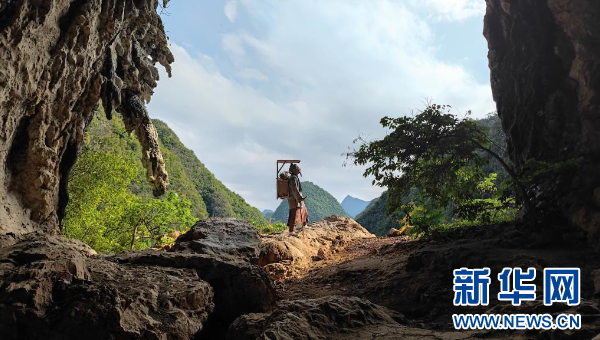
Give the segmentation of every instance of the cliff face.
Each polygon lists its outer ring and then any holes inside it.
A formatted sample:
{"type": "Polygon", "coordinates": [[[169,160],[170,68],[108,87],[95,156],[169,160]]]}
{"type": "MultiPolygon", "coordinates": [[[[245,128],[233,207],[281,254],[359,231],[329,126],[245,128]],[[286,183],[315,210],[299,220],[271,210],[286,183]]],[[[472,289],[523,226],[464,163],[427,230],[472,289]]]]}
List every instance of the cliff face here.
{"type": "Polygon", "coordinates": [[[553,178],[551,182],[528,188],[530,196],[534,198],[538,209],[550,218],[563,217],[593,235],[600,231],[600,137],[600,36],[600,2],[593,0],[487,0],[484,34],[488,41],[489,51],[488,55],[493,95],[503,127],[508,136],[509,153],[516,166],[521,170],[529,158],[556,164],[581,157],[578,167],[553,178]]]}
{"type": "Polygon", "coordinates": [[[155,193],[163,192],[168,183],[157,141],[157,135],[145,109],[158,79],[158,71],[154,66],[157,61],[170,71],[169,65],[173,60],[159,15],[156,10],[159,0],[58,0],[54,1],[16,0],[0,2],[0,165],[0,198],[4,204],[0,211],[0,234],[20,234],[38,229],[51,233],[58,232],[58,220],[67,202],[66,185],[67,174],[75,160],[78,146],[82,140],[85,123],[96,104],[101,99],[109,117],[113,108],[122,112],[128,130],[135,131],[143,147],[143,158],[149,180],[154,184],[155,193]]]}

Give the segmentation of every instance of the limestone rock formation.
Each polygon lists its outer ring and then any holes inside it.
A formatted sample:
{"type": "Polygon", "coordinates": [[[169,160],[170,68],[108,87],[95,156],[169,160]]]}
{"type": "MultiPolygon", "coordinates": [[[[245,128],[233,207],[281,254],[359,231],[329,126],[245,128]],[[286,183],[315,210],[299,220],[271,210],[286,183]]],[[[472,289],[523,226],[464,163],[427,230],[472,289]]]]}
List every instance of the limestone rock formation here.
{"type": "Polygon", "coordinates": [[[111,260],[121,264],[125,263],[137,266],[158,266],[168,268],[183,268],[195,270],[199,278],[209,283],[214,291],[214,301],[215,307],[202,332],[202,338],[219,338],[223,337],[229,325],[238,317],[244,314],[271,311],[275,305],[277,298],[273,281],[264,269],[256,265],[260,239],[257,229],[244,221],[230,218],[213,218],[198,222],[186,233],[180,236],[169,252],[158,251],[131,252],[111,257],[111,260]]]}
{"type": "Polygon", "coordinates": [[[213,309],[213,290],[207,282],[200,280],[195,270],[121,264],[109,261],[100,256],[94,256],[94,251],[81,242],[57,236],[50,236],[40,233],[30,233],[20,238],[13,245],[0,248],[0,331],[3,339],[161,339],[189,339],[199,332],[213,309]]]}
{"type": "Polygon", "coordinates": [[[247,222],[239,219],[229,218],[213,218],[197,222],[187,233],[178,237],[175,244],[169,251],[186,252],[211,255],[213,257],[222,261],[241,261],[251,264],[256,264],[258,260],[260,237],[258,230],[247,222]]]}
{"type": "Polygon", "coordinates": [[[325,258],[331,254],[342,250],[353,242],[365,238],[375,237],[353,219],[339,216],[332,216],[309,225],[297,235],[292,236],[287,232],[264,236],[260,246],[259,265],[263,266],[276,279],[283,279],[308,266],[316,258],[325,258]]]}
{"type": "Polygon", "coordinates": [[[231,321],[244,313],[269,311],[275,303],[276,296],[272,281],[264,269],[252,264],[258,260],[258,232],[247,224],[232,220],[201,223],[189,234],[183,236],[175,247],[179,251],[131,253],[109,257],[94,255],[90,247],[59,236],[58,224],[68,200],[66,189],[69,170],[75,162],[85,127],[100,100],[109,119],[115,109],[121,112],[128,132],[135,132],[142,145],[142,159],[155,194],[163,193],[168,183],[156,133],[145,107],[159,78],[155,63],[163,64],[169,74],[173,60],[157,7],[159,0],[61,0],[51,1],[17,0],[0,2],[0,165],[0,281],[0,334],[10,339],[36,338],[131,339],[189,339],[197,336],[209,338],[224,332],[231,321]]]}
{"type": "Polygon", "coordinates": [[[403,325],[405,318],[399,314],[365,300],[355,297],[331,296],[324,298],[288,301],[281,301],[278,305],[276,310],[268,314],[251,314],[240,317],[230,326],[227,336],[228,340],[252,340],[256,339],[289,340],[361,339],[424,339],[428,338],[447,339],[468,339],[475,338],[474,332],[446,333],[408,327],[403,325]]]}
{"type": "Polygon", "coordinates": [[[512,160],[519,170],[523,169],[530,158],[556,165],[581,158],[577,167],[555,176],[546,176],[547,181],[528,188],[529,196],[534,198],[537,210],[541,211],[549,221],[565,218],[592,234],[600,232],[600,201],[594,199],[594,193],[600,191],[600,89],[600,8],[600,2],[593,0],[525,0],[521,1],[487,0],[484,34],[488,41],[492,91],[503,127],[508,136],[509,152],[512,160]]]}
{"type": "Polygon", "coordinates": [[[158,0],[135,1],[121,0],[43,1],[17,0],[0,2],[0,165],[0,199],[3,203],[0,213],[0,233],[23,234],[40,228],[53,235],[58,232],[58,221],[67,202],[66,183],[69,170],[75,161],[78,147],[82,140],[84,127],[94,108],[101,99],[109,117],[113,109],[122,112],[128,131],[135,131],[143,147],[143,158],[149,180],[154,184],[155,193],[164,192],[167,180],[155,130],[145,110],[144,103],[148,102],[158,79],[158,72],[154,65],[158,62],[168,70],[173,58],[168,48],[163,26],[157,10],[158,0]]]}
{"type": "Polygon", "coordinates": [[[100,257],[88,246],[78,241],[36,232],[17,237],[0,238],[0,314],[0,334],[7,332],[12,335],[8,339],[39,338],[43,335],[49,338],[139,339],[188,339],[198,336],[202,338],[222,338],[233,321],[245,313],[268,313],[274,308],[277,298],[273,281],[264,269],[250,262],[256,262],[259,240],[255,227],[252,233],[247,222],[231,219],[212,219],[202,222],[178,239],[172,252],[152,250],[100,257]],[[221,240],[224,247],[193,246],[194,240],[221,240]]]}

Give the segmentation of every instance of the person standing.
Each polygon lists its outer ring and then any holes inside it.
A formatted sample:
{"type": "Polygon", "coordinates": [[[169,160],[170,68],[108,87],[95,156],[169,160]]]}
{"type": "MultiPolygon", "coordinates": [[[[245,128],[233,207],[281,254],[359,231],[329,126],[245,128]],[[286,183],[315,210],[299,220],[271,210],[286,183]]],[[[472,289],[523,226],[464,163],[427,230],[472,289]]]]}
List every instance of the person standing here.
{"type": "Polygon", "coordinates": [[[307,199],[302,193],[302,187],[298,175],[301,175],[301,169],[296,163],[292,163],[289,168],[290,177],[288,181],[289,191],[288,202],[289,210],[288,227],[290,233],[295,233],[297,227],[304,227],[308,222],[308,212],[303,200],[307,199]]]}

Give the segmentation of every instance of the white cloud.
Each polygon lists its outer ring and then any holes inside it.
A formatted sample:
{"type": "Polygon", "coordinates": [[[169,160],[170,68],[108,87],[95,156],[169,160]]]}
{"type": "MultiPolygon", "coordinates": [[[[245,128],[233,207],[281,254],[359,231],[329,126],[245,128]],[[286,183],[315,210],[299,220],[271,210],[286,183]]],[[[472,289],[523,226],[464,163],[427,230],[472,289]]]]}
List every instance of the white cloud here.
{"type": "Polygon", "coordinates": [[[237,1],[233,0],[228,0],[224,8],[224,12],[226,16],[231,23],[234,23],[237,16],[237,1]]]}
{"type": "Polygon", "coordinates": [[[485,0],[412,0],[413,5],[422,6],[429,13],[428,17],[434,18],[436,20],[457,21],[461,21],[474,16],[481,16],[485,13],[486,5],[485,0]]]}
{"type": "MultiPolygon", "coordinates": [[[[260,209],[276,207],[273,164],[277,159],[298,158],[302,160],[305,179],[313,181],[341,200],[349,193],[367,200],[377,196],[381,189],[370,185],[371,180],[362,178],[363,169],[356,167],[342,168],[343,154],[361,132],[373,138],[383,137],[384,132],[378,124],[383,115],[401,115],[423,107],[424,98],[430,98],[436,103],[453,105],[459,114],[470,110],[481,117],[494,108],[489,84],[477,82],[470,70],[434,58],[434,32],[426,19],[402,4],[390,1],[374,1],[316,0],[288,1],[244,0],[238,4],[245,7],[238,21],[247,23],[222,36],[222,48],[230,58],[229,63],[217,58],[190,56],[185,48],[175,45],[171,48],[176,60],[173,66],[173,78],[162,77],[150,107],[151,114],[165,120],[218,178],[260,209]],[[204,59],[213,60],[216,67],[207,67],[204,59]]],[[[454,19],[464,15],[451,12],[454,19]]],[[[468,10],[470,1],[461,1],[468,10]]],[[[442,14],[446,7],[438,7],[442,14]]]]}
{"type": "Polygon", "coordinates": [[[245,56],[245,50],[243,46],[242,40],[239,35],[235,34],[225,34],[222,39],[222,45],[224,50],[237,56],[245,56]]]}
{"type": "Polygon", "coordinates": [[[258,70],[253,68],[246,68],[236,73],[236,76],[243,79],[250,80],[261,81],[265,81],[269,79],[265,74],[258,70]]]}

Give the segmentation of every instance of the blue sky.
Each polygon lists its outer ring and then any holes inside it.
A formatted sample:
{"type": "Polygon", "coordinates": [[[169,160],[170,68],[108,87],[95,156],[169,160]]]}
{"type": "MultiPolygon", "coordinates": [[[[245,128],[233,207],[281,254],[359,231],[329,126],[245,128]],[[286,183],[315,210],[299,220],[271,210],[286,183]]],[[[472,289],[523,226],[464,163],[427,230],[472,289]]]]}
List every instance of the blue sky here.
{"type": "Polygon", "coordinates": [[[425,100],[452,105],[458,115],[471,109],[475,117],[482,117],[495,109],[490,90],[486,42],[482,35],[485,2],[481,0],[284,0],[233,0],[223,1],[173,0],[162,16],[175,60],[171,79],[161,70],[161,79],[149,107],[150,116],[166,121],[182,140],[219,179],[259,209],[273,209],[280,203],[275,199],[274,162],[278,159],[301,159],[304,177],[329,191],[340,201],[348,194],[363,199],[378,197],[382,189],[371,185],[371,179],[362,178],[362,168],[342,166],[345,159],[342,155],[360,133],[372,140],[386,135],[378,123],[381,117],[404,115],[424,107],[425,100]]]}

